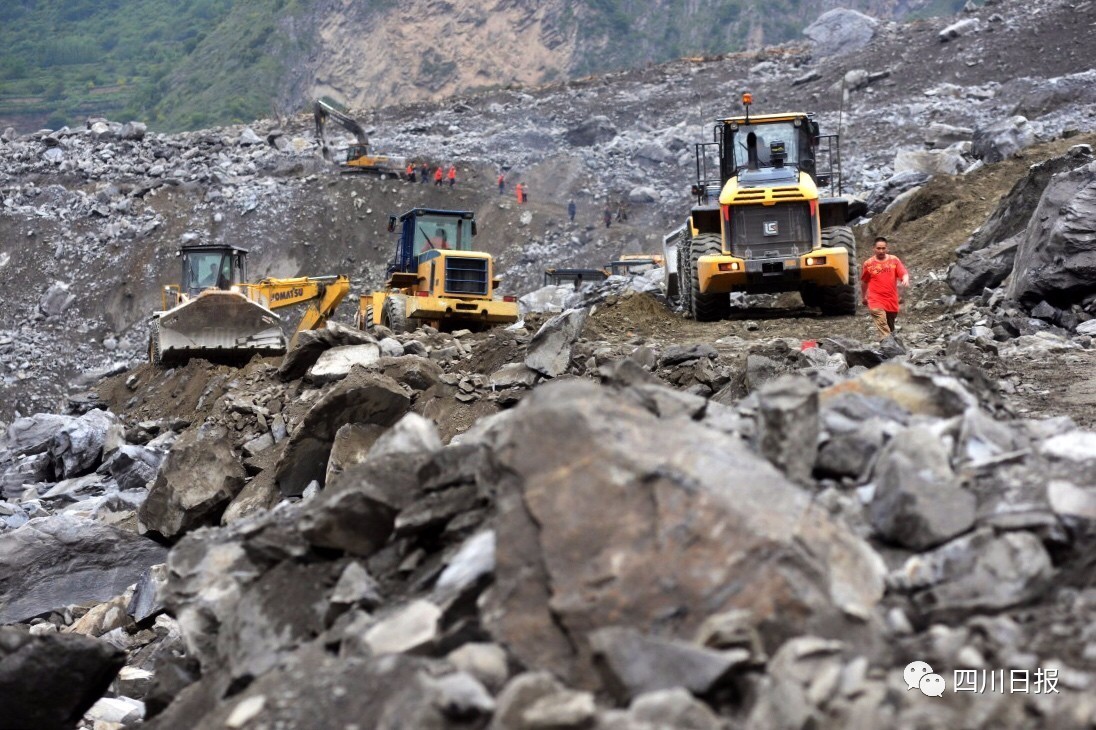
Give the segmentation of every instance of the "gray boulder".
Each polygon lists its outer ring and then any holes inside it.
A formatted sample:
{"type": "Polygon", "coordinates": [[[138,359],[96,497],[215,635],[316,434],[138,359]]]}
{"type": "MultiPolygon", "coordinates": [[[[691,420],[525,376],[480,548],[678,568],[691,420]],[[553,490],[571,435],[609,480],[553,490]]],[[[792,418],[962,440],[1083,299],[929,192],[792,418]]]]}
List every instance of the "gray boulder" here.
{"type": "Polygon", "coordinates": [[[1042,594],[1055,574],[1050,557],[1040,540],[1029,532],[1007,532],[996,536],[991,528],[982,528],[927,553],[910,558],[900,570],[896,584],[912,593],[913,604],[931,620],[944,620],[968,617],[971,613],[999,611],[1022,603],[1042,594]]]}
{"type": "Polygon", "coordinates": [[[750,657],[749,651],[742,649],[719,651],[708,649],[682,641],[669,641],[643,635],[632,629],[609,627],[592,632],[590,642],[605,684],[619,701],[628,702],[646,693],[680,687],[696,695],[707,695],[729,680],[734,671],[744,665],[750,657]]]}
{"type": "Polygon", "coordinates": [[[922,171],[909,169],[905,171],[896,173],[874,187],[866,202],[868,213],[882,213],[898,196],[923,184],[931,178],[930,174],[922,171]]]}
{"type": "Polygon", "coordinates": [[[882,591],[880,560],[870,548],[827,517],[819,506],[737,438],[684,419],[662,420],[602,387],[570,380],[539,387],[482,438],[495,443],[498,466],[506,476],[499,487],[495,584],[483,613],[490,633],[522,662],[551,670],[574,686],[592,689],[597,686],[587,634],[613,624],[672,640],[691,637],[707,615],[736,608],[752,610],[762,637],[771,648],[808,625],[852,635],[861,634],[882,591]],[[613,504],[613,520],[604,520],[605,504],[613,504]]]}
{"type": "Polygon", "coordinates": [[[844,8],[835,8],[824,13],[803,30],[803,34],[814,43],[814,55],[821,57],[843,55],[857,50],[867,45],[873,39],[878,23],[876,19],[855,10],[844,8]]]}
{"type": "Polygon", "coordinates": [[[572,347],[581,335],[589,309],[570,309],[544,323],[529,343],[524,363],[527,367],[548,377],[554,378],[565,373],[570,363],[572,347]]]}
{"type": "Polygon", "coordinates": [[[33,519],[15,530],[0,535],[0,623],[25,621],[43,613],[69,605],[105,601],[124,592],[128,586],[136,582],[149,566],[163,562],[167,552],[165,548],[146,538],[87,519],[65,515],[33,519]]]}
{"type": "Polygon", "coordinates": [[[808,483],[815,464],[819,431],[819,407],[818,390],[808,378],[800,376],[784,376],[763,386],[758,392],[758,443],[761,454],[789,478],[800,483],[808,483]]]}
{"type": "Polygon", "coordinates": [[[869,509],[872,524],[880,536],[889,541],[914,550],[923,550],[940,544],[972,527],[974,523],[976,500],[973,494],[961,488],[949,463],[948,454],[934,433],[923,427],[911,427],[896,435],[881,455],[875,469],[876,490],[869,509]]]}
{"type": "Polygon", "coordinates": [[[139,520],[145,529],[171,539],[199,526],[216,524],[229,503],[242,489],[247,475],[242,463],[232,449],[222,429],[213,429],[208,431],[197,430],[185,433],[176,442],[166,458],[149,492],[148,497],[138,511],[139,520]]]}
{"type": "Polygon", "coordinates": [[[986,288],[995,288],[1003,282],[1012,271],[1021,240],[1021,235],[1017,234],[1011,238],[974,252],[957,260],[947,271],[947,282],[954,292],[961,296],[979,296],[986,288]]]}
{"type": "Polygon", "coordinates": [[[619,132],[606,116],[595,116],[568,130],[564,136],[568,143],[576,147],[587,147],[604,144],[614,139],[619,132]]]}
{"type": "Polygon", "coordinates": [[[52,437],[48,447],[55,475],[59,478],[71,478],[85,474],[95,469],[101,461],[110,428],[118,423],[116,416],[108,411],[95,409],[63,425],[52,437]]]}
{"type": "Polygon", "coordinates": [[[1032,165],[1023,178],[1017,181],[988,218],[956,252],[961,256],[997,244],[1024,232],[1036,209],[1050,180],[1059,173],[1068,171],[1092,161],[1092,154],[1075,148],[1066,154],[1032,165]]]}
{"type": "Polygon", "coordinates": [[[999,162],[1012,157],[1022,150],[1034,144],[1036,140],[1036,133],[1032,124],[1023,116],[1015,116],[992,125],[974,130],[972,142],[972,153],[974,157],[988,163],[999,162]]]}
{"type": "Polygon", "coordinates": [[[7,432],[7,447],[14,455],[25,455],[46,453],[50,443],[56,433],[76,420],[74,417],[52,414],[40,413],[27,417],[21,417],[14,420],[9,426],[7,432]]]}
{"type": "Polygon", "coordinates": [[[329,321],[323,329],[305,331],[298,333],[295,346],[286,353],[278,370],[279,376],[284,380],[293,380],[303,377],[306,373],[317,361],[324,352],[335,347],[376,343],[375,337],[367,333],[335,322],[329,321]]]}
{"type": "Polygon", "coordinates": [[[3,726],[9,728],[56,730],[76,727],[85,713],[102,696],[126,661],[125,652],[106,642],[75,634],[49,634],[34,636],[19,628],[0,626],[0,692],[3,696],[3,726]]]}
{"type": "Polygon", "coordinates": [[[142,140],[146,136],[147,130],[147,125],[143,123],[134,121],[130,121],[122,125],[121,129],[118,136],[122,139],[136,141],[142,140]]]}
{"type": "Polygon", "coordinates": [[[39,302],[39,308],[42,313],[48,316],[58,316],[64,312],[76,299],[76,295],[70,292],[70,285],[63,282],[55,282],[48,289],[39,302]]]}
{"type": "Polygon", "coordinates": [[[156,450],[124,443],[113,455],[109,462],[109,471],[122,490],[145,488],[156,476],[160,465],[164,458],[164,454],[156,450]]]}
{"type": "Polygon", "coordinates": [[[354,366],[367,367],[381,358],[381,347],[375,343],[364,343],[366,344],[340,346],[324,351],[307,372],[308,381],[318,384],[322,384],[345,378],[354,366]]]}
{"type": "Polygon", "coordinates": [[[1096,283],[1096,239],[1091,235],[1096,226],[1096,161],[1053,177],[1047,186],[1021,242],[1007,291],[1007,297],[1032,307],[1043,299],[1063,309],[1073,303],[1078,303],[1091,294],[1096,283]]]}
{"type": "Polygon", "coordinates": [[[980,30],[981,24],[977,18],[967,18],[956,22],[946,27],[938,33],[938,38],[942,44],[962,36],[973,34],[980,30]]]}
{"type": "Polygon", "coordinates": [[[275,468],[275,478],[283,495],[300,495],[312,480],[324,483],[332,444],[339,429],[347,423],[373,424],[385,427],[393,425],[410,409],[410,398],[400,385],[386,376],[354,368],[352,373],[313,405],[291,436],[285,449],[275,468]]]}

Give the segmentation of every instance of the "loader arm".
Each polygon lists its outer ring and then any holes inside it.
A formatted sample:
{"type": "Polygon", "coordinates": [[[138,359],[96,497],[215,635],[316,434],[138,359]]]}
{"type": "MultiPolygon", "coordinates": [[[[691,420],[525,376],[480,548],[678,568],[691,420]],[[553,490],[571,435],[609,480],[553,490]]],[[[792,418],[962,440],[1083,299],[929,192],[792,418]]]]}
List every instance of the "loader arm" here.
{"type": "Polygon", "coordinates": [[[257,283],[240,285],[248,298],[261,304],[272,310],[304,303],[309,303],[290,343],[290,349],[295,345],[297,336],[301,331],[320,328],[324,326],[339,304],[349,292],[350,284],[345,274],[319,277],[301,277],[281,279],[264,279],[257,283]]]}

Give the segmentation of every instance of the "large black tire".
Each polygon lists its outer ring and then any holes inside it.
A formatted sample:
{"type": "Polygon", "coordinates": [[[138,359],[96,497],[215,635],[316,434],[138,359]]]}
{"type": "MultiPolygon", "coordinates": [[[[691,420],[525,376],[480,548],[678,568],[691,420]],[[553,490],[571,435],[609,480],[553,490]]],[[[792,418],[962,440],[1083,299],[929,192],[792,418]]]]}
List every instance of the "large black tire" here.
{"type": "Polygon", "coordinates": [[[390,294],[385,300],[382,311],[382,324],[396,334],[405,333],[409,331],[408,319],[406,313],[406,299],[405,295],[399,294],[390,294]]]}
{"type": "Polygon", "coordinates": [[[729,293],[702,293],[700,290],[698,272],[698,261],[701,256],[722,254],[722,247],[720,233],[702,233],[690,239],[690,271],[688,304],[690,313],[696,321],[716,321],[727,317],[730,309],[729,293]]]}
{"type": "Polygon", "coordinates": [[[822,230],[822,242],[824,247],[844,247],[849,253],[849,284],[818,288],[819,299],[818,304],[824,315],[852,315],[856,313],[858,280],[855,236],[851,228],[844,226],[834,226],[822,230]]]}
{"type": "Polygon", "coordinates": [[[360,310],[357,315],[355,324],[357,329],[369,332],[373,332],[375,327],[374,322],[374,306],[371,304],[366,306],[364,313],[360,310]]]}
{"type": "Polygon", "coordinates": [[[799,291],[805,307],[818,307],[820,304],[820,299],[819,288],[814,283],[803,283],[800,287],[799,291]]]}
{"type": "Polygon", "coordinates": [[[688,312],[690,298],[691,285],[690,287],[691,278],[689,249],[687,244],[687,240],[683,240],[679,243],[677,251],[678,273],[678,295],[677,300],[688,312]]]}

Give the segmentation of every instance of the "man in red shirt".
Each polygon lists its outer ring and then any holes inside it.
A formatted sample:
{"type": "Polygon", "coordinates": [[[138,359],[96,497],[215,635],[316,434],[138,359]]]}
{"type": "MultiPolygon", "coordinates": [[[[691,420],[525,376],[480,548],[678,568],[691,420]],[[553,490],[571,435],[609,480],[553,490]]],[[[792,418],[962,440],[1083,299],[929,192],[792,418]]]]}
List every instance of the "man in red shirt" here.
{"type": "Polygon", "coordinates": [[[888,243],[885,237],[876,237],[874,244],[874,256],[863,263],[861,279],[862,302],[867,306],[881,340],[893,334],[900,304],[899,287],[905,288],[909,286],[909,273],[898,257],[888,254],[888,243]]]}

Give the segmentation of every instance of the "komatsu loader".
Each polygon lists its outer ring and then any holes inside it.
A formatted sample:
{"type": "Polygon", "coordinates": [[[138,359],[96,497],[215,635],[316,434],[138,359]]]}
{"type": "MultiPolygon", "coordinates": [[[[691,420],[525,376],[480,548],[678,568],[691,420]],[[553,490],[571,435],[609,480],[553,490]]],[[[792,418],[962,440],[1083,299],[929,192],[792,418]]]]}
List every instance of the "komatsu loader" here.
{"type": "Polygon", "coordinates": [[[177,254],[181,260],[182,283],[165,286],[162,290],[162,309],[152,314],[148,350],[149,361],[155,364],[178,364],[194,356],[217,361],[244,362],[255,354],[280,355],[287,350],[287,339],[275,309],[305,303],[309,304],[295,332],[322,327],[349,291],[349,279],[343,275],[315,277],[267,278],[255,283],[247,282],[246,249],[233,246],[183,245],[177,254]]]}

